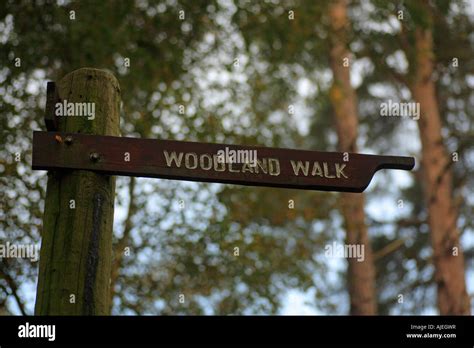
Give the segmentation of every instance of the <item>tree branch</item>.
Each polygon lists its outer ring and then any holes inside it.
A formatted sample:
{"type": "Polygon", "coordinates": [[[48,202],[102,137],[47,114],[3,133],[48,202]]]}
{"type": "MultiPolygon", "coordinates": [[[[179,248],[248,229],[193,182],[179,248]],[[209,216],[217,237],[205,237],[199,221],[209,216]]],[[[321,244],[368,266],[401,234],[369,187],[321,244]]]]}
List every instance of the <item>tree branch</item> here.
{"type": "Polygon", "coordinates": [[[7,283],[16,302],[23,316],[27,316],[28,315],[25,309],[25,307],[19,295],[18,294],[18,287],[16,283],[6,270],[5,263],[6,265],[6,260],[3,259],[1,265],[2,265],[1,270],[2,277],[7,283]]]}

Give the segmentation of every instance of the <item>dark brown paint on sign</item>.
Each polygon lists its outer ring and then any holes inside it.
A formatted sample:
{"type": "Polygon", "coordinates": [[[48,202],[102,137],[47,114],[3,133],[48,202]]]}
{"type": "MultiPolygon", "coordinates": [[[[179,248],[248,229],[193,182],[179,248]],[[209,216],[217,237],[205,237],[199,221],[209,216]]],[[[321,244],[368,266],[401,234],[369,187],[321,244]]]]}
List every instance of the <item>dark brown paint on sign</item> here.
{"type": "Polygon", "coordinates": [[[89,170],[111,175],[119,175],[193,181],[224,183],[255,186],[262,186],[330,191],[362,192],[369,184],[375,172],[380,169],[392,169],[411,170],[414,166],[414,157],[383,156],[335,152],[325,152],[252,146],[134,138],[50,132],[33,132],[33,169],[44,170],[89,170]],[[251,163],[242,163],[233,159],[241,160],[246,153],[251,163]],[[227,157],[228,153],[235,153],[236,157],[227,157]],[[252,158],[249,154],[254,154],[257,158],[252,158]],[[226,156],[222,156],[227,147],[226,156]]]}

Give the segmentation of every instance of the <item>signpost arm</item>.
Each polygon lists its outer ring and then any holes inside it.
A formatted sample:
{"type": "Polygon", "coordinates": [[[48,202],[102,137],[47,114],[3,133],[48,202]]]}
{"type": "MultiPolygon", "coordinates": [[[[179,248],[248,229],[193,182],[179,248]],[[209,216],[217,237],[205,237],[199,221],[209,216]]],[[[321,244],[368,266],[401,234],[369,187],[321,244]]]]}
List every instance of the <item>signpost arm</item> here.
{"type": "MultiPolygon", "coordinates": [[[[111,261],[112,253],[112,234],[115,188],[115,177],[84,170],[49,171],[45,203],[39,271],[35,309],[35,315],[109,315],[111,261]]],[[[117,79],[110,73],[99,69],[83,68],[66,75],[58,84],[57,88],[62,106],[55,105],[54,111],[61,110],[64,117],[57,116],[58,129],[60,132],[119,136],[120,89],[117,79]]],[[[56,134],[57,149],[74,144],[74,135],[63,138],[56,134]]],[[[91,160],[100,161],[92,152],[91,160]]],[[[49,154],[56,157],[61,151],[49,154]]]]}

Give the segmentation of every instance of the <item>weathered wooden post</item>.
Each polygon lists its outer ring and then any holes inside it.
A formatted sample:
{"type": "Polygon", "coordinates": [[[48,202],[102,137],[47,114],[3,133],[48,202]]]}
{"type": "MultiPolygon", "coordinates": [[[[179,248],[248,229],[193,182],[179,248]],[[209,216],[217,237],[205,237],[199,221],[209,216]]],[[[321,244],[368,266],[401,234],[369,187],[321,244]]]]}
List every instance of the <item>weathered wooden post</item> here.
{"type": "MultiPolygon", "coordinates": [[[[35,309],[35,315],[109,315],[109,295],[112,249],[112,234],[115,190],[115,177],[84,170],[62,170],[49,172],[45,205],[38,282],[35,309]]],[[[57,117],[58,132],[119,136],[120,87],[117,80],[111,73],[101,70],[89,68],[82,68],[67,75],[58,84],[58,92],[63,107],[55,105],[54,111],[62,111],[64,115],[57,117]]],[[[78,146],[73,135],[67,137],[55,136],[57,152],[47,154],[52,158],[64,154],[61,148],[78,146]]],[[[92,151],[88,155],[91,161],[101,162],[100,155],[92,151]]]]}

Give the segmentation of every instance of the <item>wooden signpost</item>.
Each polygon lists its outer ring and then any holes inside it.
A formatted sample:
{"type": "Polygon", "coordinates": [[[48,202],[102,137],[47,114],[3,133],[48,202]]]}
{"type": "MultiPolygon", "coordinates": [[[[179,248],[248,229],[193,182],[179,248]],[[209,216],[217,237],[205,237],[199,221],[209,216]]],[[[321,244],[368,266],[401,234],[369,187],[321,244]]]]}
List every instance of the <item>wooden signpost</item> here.
{"type": "Polygon", "coordinates": [[[46,194],[35,315],[102,315],[110,313],[110,279],[112,256],[112,232],[115,186],[114,175],[137,176],[181,180],[328,191],[362,192],[369,184],[375,172],[380,169],[394,169],[411,170],[414,166],[414,159],[409,157],[364,155],[360,154],[310,151],[247,146],[119,137],[120,86],[114,76],[103,70],[83,68],[66,75],[57,85],[48,82],[45,121],[48,132],[33,132],[33,169],[48,170],[48,185],[46,194]],[[247,162],[235,161],[231,154],[247,154],[247,162]],[[64,117],[55,116],[59,109],[64,117]],[[83,117],[76,117],[78,109],[83,117]]]}
{"type": "Polygon", "coordinates": [[[367,155],[335,152],[324,152],[221,144],[119,137],[51,132],[34,132],[33,141],[33,169],[52,170],[88,170],[110,175],[118,175],[161,178],[179,180],[209,182],[315,190],[357,192],[362,192],[367,187],[376,171],[380,169],[394,169],[411,170],[414,165],[414,158],[408,157],[367,155]],[[255,153],[255,163],[232,163],[219,156],[227,149],[227,153],[242,154],[255,153]]]}

